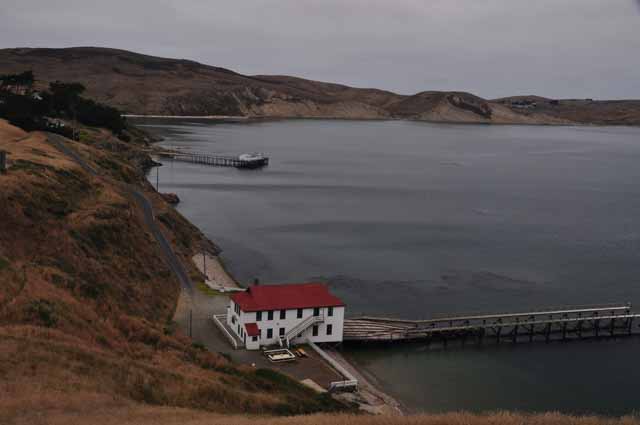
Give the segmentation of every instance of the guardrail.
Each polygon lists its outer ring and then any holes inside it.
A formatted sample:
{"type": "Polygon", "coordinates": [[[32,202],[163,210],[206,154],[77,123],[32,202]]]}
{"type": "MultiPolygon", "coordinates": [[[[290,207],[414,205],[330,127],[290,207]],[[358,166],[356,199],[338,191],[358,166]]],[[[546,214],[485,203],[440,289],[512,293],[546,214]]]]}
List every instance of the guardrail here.
{"type": "Polygon", "coordinates": [[[346,379],[342,381],[337,381],[331,382],[329,388],[329,392],[337,389],[346,389],[350,388],[357,391],[358,385],[358,381],[355,377],[333,358],[326,353],[319,347],[316,344],[309,340],[307,340],[307,344],[315,351],[336,370],[346,379]]]}
{"type": "Polygon", "coordinates": [[[211,316],[213,320],[215,325],[220,329],[230,342],[232,345],[234,349],[238,349],[239,347],[237,340],[227,329],[224,325],[224,324],[220,319],[221,316],[223,320],[227,320],[225,315],[215,315],[215,314],[211,316]]]}
{"type": "Polygon", "coordinates": [[[328,391],[330,392],[338,390],[347,390],[351,388],[355,388],[357,390],[358,381],[356,380],[350,380],[346,381],[339,381],[331,382],[328,391]]]}

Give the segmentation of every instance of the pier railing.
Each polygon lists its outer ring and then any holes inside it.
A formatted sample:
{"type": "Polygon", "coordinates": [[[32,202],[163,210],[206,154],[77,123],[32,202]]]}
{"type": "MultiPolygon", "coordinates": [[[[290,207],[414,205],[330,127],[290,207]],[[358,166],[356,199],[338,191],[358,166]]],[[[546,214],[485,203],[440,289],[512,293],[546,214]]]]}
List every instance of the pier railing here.
{"type": "Polygon", "coordinates": [[[175,161],[194,163],[215,166],[219,166],[241,168],[258,168],[266,166],[269,164],[269,157],[264,157],[256,159],[242,159],[236,156],[214,155],[192,152],[162,152],[157,155],[162,158],[168,158],[175,161]]]}
{"type": "Polygon", "coordinates": [[[640,318],[640,314],[631,312],[631,304],[609,304],[598,306],[582,306],[563,309],[559,308],[537,309],[529,312],[513,313],[447,316],[425,320],[411,320],[365,316],[358,318],[345,320],[344,329],[344,341],[374,341],[425,340],[430,341],[434,338],[445,341],[453,339],[466,339],[471,337],[481,342],[484,338],[492,338],[499,342],[507,338],[514,342],[524,338],[532,341],[537,338],[542,338],[546,341],[556,338],[562,339],[630,335],[637,332],[638,325],[634,328],[633,324],[640,318]]]}

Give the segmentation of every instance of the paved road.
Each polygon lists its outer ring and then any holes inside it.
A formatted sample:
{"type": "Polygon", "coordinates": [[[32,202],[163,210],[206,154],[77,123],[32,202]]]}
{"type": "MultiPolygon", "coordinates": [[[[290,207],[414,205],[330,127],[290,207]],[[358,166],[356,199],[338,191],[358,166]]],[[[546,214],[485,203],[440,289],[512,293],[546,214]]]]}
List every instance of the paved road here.
{"type": "MultiPolygon", "coordinates": [[[[181,284],[184,290],[190,295],[192,295],[194,286],[185,269],[157,224],[151,202],[140,189],[135,186],[116,181],[111,180],[112,183],[119,187],[130,196],[133,197],[142,209],[145,223],[148,229],[153,235],[156,240],[167,263],[181,284]]],[[[51,133],[46,133],[49,142],[61,152],[74,161],[89,173],[97,177],[110,180],[106,177],[100,174],[92,167],[74,150],[68,146],[67,138],[51,133]]]]}

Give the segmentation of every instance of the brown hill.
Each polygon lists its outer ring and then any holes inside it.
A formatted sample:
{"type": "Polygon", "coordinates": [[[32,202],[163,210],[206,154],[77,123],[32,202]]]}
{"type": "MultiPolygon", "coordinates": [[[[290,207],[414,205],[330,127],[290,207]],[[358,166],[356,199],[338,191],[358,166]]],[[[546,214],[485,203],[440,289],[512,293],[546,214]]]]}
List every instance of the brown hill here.
{"type": "Polygon", "coordinates": [[[557,101],[534,96],[525,96],[488,100],[464,92],[423,92],[408,97],[383,90],[359,88],[286,76],[245,76],[227,69],[202,64],[187,60],[161,58],[115,49],[81,47],[64,49],[0,49],[0,74],[34,70],[41,86],[55,80],[80,82],[86,85],[88,96],[132,114],[161,115],[232,116],[259,117],[308,117],[374,119],[410,119],[432,121],[486,123],[559,124],[583,123],[640,125],[640,101],[599,101],[567,100],[557,101]]]}
{"type": "Polygon", "coordinates": [[[339,405],[330,399],[321,397],[295,381],[270,371],[234,365],[221,355],[206,351],[181,334],[171,320],[177,303],[180,285],[145,222],[145,213],[127,188],[134,187],[152,202],[159,227],[192,276],[200,276],[189,259],[197,251],[214,249],[202,234],[153,191],[140,171],[133,165],[141,154],[134,144],[121,142],[106,131],[85,129],[81,134],[81,143],[42,133],[26,133],[0,120],[0,149],[9,152],[8,173],[0,175],[0,345],[0,423],[11,423],[11,419],[26,413],[82,405],[87,412],[97,407],[130,406],[138,403],[194,408],[227,413],[298,413],[337,409],[339,405]],[[97,174],[90,172],[61,152],[52,140],[56,140],[82,157],[97,174]]]}

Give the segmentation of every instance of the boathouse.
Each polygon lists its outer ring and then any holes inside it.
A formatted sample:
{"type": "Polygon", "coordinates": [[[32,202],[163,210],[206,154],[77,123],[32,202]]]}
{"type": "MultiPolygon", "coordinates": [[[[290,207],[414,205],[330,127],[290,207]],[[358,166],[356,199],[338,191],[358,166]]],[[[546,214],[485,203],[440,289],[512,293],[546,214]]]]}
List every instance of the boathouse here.
{"type": "Polygon", "coordinates": [[[304,283],[302,284],[289,284],[252,286],[244,292],[238,292],[231,296],[226,319],[228,327],[235,333],[249,350],[256,350],[263,346],[277,345],[282,346],[310,341],[318,343],[342,341],[345,309],[345,304],[337,297],[331,294],[326,284],[320,283],[304,283]]]}

